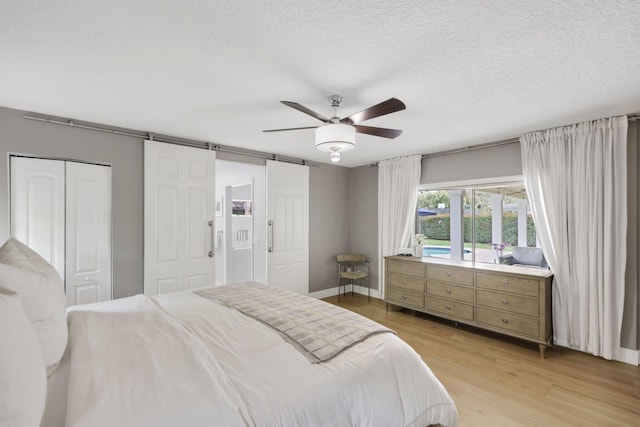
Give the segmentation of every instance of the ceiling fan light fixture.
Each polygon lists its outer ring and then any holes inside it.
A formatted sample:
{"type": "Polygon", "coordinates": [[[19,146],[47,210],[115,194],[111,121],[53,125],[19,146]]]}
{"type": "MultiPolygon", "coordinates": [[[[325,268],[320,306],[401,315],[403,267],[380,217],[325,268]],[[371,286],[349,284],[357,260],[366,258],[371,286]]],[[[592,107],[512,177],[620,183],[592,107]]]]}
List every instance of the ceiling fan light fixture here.
{"type": "Polygon", "coordinates": [[[341,155],[340,151],[347,151],[355,148],[356,143],[355,136],[356,132],[392,139],[396,138],[403,132],[400,130],[360,125],[361,122],[406,109],[405,103],[396,98],[391,98],[349,116],[342,118],[337,117],[337,110],[340,106],[343,99],[340,95],[332,95],[327,98],[334,110],[334,117],[328,118],[300,104],[290,101],[279,101],[284,105],[288,106],[325,123],[318,127],[314,126],[263,130],[263,132],[275,132],[316,128],[316,134],[315,145],[318,150],[331,153],[331,161],[335,163],[339,162],[341,155]]]}
{"type": "Polygon", "coordinates": [[[332,153],[332,161],[336,162],[340,160],[339,151],[346,151],[355,148],[356,143],[355,138],[356,131],[354,126],[337,123],[332,123],[321,126],[316,129],[316,147],[318,150],[332,153]],[[337,160],[334,160],[334,154],[338,154],[337,160]]]}
{"type": "Polygon", "coordinates": [[[337,163],[340,161],[341,157],[340,153],[338,148],[331,153],[330,158],[333,163],[337,163]]]}

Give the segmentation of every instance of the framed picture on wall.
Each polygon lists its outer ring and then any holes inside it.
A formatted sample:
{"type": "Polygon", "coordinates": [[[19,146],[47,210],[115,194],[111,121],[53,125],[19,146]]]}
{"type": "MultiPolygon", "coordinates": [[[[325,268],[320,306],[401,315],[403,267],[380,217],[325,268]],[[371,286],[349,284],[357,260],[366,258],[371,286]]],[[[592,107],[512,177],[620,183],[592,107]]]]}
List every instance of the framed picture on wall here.
{"type": "Polygon", "coordinates": [[[248,200],[232,200],[232,216],[252,216],[252,201],[248,200]]]}

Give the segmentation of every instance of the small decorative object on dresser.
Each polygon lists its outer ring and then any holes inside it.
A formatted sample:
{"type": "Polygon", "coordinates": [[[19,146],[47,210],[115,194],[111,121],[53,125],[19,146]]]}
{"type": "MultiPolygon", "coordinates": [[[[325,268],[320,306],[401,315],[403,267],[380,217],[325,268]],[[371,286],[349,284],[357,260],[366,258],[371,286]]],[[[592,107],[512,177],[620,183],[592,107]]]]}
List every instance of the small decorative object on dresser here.
{"type": "Polygon", "coordinates": [[[417,244],[415,245],[414,246],[414,251],[413,256],[416,257],[422,257],[423,255],[423,245],[421,244],[417,244]]]}
{"type": "Polygon", "coordinates": [[[491,243],[494,257],[494,263],[499,264],[504,252],[505,247],[509,246],[508,243],[503,242],[501,243],[491,243]]]}
{"type": "Polygon", "coordinates": [[[551,341],[551,286],[552,276],[551,270],[429,258],[407,258],[390,256],[385,258],[386,271],[385,276],[385,302],[404,307],[530,341],[538,343],[542,359],[547,346],[551,341]]]}
{"type": "Polygon", "coordinates": [[[417,234],[414,236],[416,243],[414,246],[414,257],[417,257],[422,258],[423,256],[423,245],[426,240],[426,236],[425,236],[421,234],[417,234]]]}

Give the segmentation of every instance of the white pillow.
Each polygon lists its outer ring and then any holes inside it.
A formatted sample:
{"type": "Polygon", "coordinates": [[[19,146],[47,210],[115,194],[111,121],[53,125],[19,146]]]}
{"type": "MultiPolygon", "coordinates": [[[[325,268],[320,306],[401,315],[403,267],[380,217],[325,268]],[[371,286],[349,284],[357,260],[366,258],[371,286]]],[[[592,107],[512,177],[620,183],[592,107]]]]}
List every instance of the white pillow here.
{"type": "Polygon", "coordinates": [[[43,359],[49,376],[54,372],[63,354],[67,344],[68,334],[66,315],[66,299],[62,282],[56,270],[35,252],[14,238],[10,238],[0,249],[0,287],[10,290],[20,295],[24,309],[34,328],[39,338],[43,359]]]}
{"type": "Polygon", "coordinates": [[[38,337],[30,320],[25,313],[20,296],[9,291],[0,289],[0,365],[0,426],[32,426],[36,427],[40,425],[45,406],[47,381],[46,372],[38,337]]]}

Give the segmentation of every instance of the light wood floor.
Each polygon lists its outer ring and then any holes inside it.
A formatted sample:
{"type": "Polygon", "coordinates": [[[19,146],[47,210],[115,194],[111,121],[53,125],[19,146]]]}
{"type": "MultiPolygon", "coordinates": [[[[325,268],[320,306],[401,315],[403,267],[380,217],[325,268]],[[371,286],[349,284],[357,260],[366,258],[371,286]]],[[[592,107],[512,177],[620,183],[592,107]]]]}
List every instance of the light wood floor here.
{"type": "Polygon", "coordinates": [[[453,323],[422,314],[391,307],[387,313],[384,302],[373,298],[369,304],[365,295],[346,295],[338,305],[337,296],[325,300],[361,314],[396,331],[400,337],[415,349],[450,393],[458,408],[461,427],[502,426],[640,426],[640,368],[619,362],[614,362],[564,348],[548,348],[545,359],[541,360],[537,344],[521,341],[462,325],[456,327],[453,323]]]}

